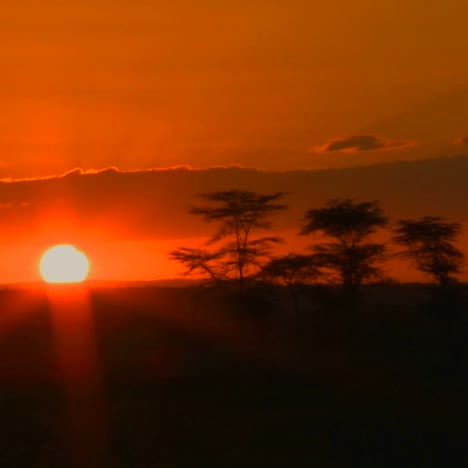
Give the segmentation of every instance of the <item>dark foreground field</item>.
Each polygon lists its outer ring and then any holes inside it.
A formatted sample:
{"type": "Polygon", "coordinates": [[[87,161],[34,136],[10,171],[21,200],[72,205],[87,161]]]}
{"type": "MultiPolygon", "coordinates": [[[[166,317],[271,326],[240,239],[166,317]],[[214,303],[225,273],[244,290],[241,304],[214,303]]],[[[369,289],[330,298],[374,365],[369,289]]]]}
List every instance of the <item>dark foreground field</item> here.
{"type": "Polygon", "coordinates": [[[125,287],[103,288],[69,288],[42,290],[5,290],[0,292],[0,467],[149,467],[161,468],[170,467],[463,467],[468,466],[468,418],[466,350],[466,318],[462,313],[449,330],[442,330],[439,322],[427,311],[425,290],[417,287],[389,286],[364,290],[362,299],[354,308],[338,307],[330,297],[302,297],[303,325],[299,326],[285,294],[270,292],[271,308],[265,298],[244,307],[216,292],[190,288],[125,287]]]}

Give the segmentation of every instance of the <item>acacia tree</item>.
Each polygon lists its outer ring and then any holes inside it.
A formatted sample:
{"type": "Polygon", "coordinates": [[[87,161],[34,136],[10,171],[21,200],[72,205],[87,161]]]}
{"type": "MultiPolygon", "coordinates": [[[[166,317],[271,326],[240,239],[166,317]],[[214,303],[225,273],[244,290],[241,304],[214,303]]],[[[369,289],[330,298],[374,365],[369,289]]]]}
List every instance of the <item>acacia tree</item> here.
{"type": "Polygon", "coordinates": [[[193,252],[189,249],[181,249],[171,252],[171,258],[180,261],[184,261],[184,253],[196,254],[195,259],[187,258],[189,267],[194,259],[196,268],[190,270],[201,269],[208,273],[214,271],[213,263],[217,262],[217,269],[222,271],[224,277],[229,277],[233,272],[239,283],[240,290],[244,289],[246,278],[256,270],[260,270],[263,259],[270,254],[272,245],[282,241],[279,237],[274,236],[254,237],[254,232],[260,230],[268,230],[272,226],[267,217],[287,207],[278,201],[285,195],[281,192],[269,194],[259,194],[249,191],[232,190],[204,193],[199,196],[207,203],[191,208],[190,213],[201,216],[207,223],[214,222],[219,223],[219,228],[207,243],[211,245],[216,244],[224,240],[226,242],[211,252],[206,250],[193,252]]]}
{"type": "Polygon", "coordinates": [[[274,258],[270,262],[266,264],[262,270],[261,276],[265,278],[281,284],[289,288],[299,284],[304,284],[317,279],[321,274],[320,265],[313,255],[305,255],[291,253],[283,257],[274,258]]]}
{"type": "Polygon", "coordinates": [[[387,220],[377,201],[359,203],[349,199],[333,199],[328,201],[324,207],[310,210],[306,212],[302,229],[300,235],[313,235],[325,238],[325,242],[312,246],[313,253],[323,264],[326,268],[336,275],[344,290],[351,292],[356,290],[363,282],[378,278],[382,272],[381,263],[385,257],[386,247],[384,243],[369,242],[371,237],[379,228],[386,226],[387,220]]]}
{"type": "Polygon", "coordinates": [[[454,245],[462,229],[461,224],[448,222],[444,218],[427,216],[416,220],[398,220],[393,239],[396,243],[404,247],[404,250],[397,254],[412,261],[419,270],[428,275],[442,288],[454,282],[454,275],[460,273],[464,262],[464,254],[454,245]]]}
{"type": "Polygon", "coordinates": [[[169,259],[177,261],[183,264],[186,268],[183,274],[185,275],[189,275],[195,272],[198,272],[214,281],[216,284],[222,279],[222,273],[217,266],[216,263],[224,254],[222,251],[212,252],[202,249],[185,248],[183,247],[169,252],[169,259]]]}

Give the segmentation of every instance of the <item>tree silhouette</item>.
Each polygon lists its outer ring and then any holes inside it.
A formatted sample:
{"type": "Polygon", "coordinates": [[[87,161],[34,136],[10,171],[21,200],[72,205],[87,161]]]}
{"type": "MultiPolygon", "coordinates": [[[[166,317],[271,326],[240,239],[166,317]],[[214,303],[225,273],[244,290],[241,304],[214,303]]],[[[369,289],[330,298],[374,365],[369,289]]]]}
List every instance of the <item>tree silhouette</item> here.
{"type": "Polygon", "coordinates": [[[386,247],[384,243],[375,243],[369,242],[369,238],[380,228],[386,226],[387,221],[377,201],[357,203],[349,199],[333,199],[328,201],[324,207],[307,211],[304,218],[305,222],[300,233],[304,235],[314,234],[324,237],[327,241],[313,246],[312,250],[315,255],[328,270],[335,273],[344,291],[354,292],[363,282],[380,277],[382,272],[381,263],[385,257],[386,247]]]}
{"type": "Polygon", "coordinates": [[[399,255],[411,260],[419,270],[433,278],[440,287],[444,287],[454,282],[454,275],[461,272],[464,260],[464,255],[454,244],[462,229],[461,224],[448,222],[444,218],[427,216],[416,220],[402,220],[398,221],[393,240],[405,248],[399,255]]]}
{"type": "Polygon", "coordinates": [[[321,273],[320,265],[314,255],[304,255],[291,253],[283,257],[275,258],[265,265],[263,269],[261,275],[267,279],[272,280],[289,288],[301,283],[304,284],[315,280],[320,277],[321,273]]]}
{"type": "Polygon", "coordinates": [[[204,271],[213,277],[214,270],[211,266],[215,260],[223,265],[217,265],[225,277],[229,277],[233,272],[239,284],[240,290],[244,289],[246,278],[256,270],[260,269],[264,258],[269,255],[273,244],[281,242],[281,238],[275,236],[253,237],[254,230],[267,230],[272,226],[267,217],[287,207],[278,201],[285,195],[281,192],[269,194],[258,194],[254,192],[237,190],[204,193],[200,196],[207,204],[191,208],[190,213],[201,216],[206,222],[219,222],[219,228],[207,244],[212,245],[226,239],[226,243],[212,252],[187,249],[180,249],[171,253],[171,258],[182,262],[189,266],[189,273],[197,269],[204,271]]]}
{"type": "Polygon", "coordinates": [[[210,252],[206,250],[186,248],[183,247],[169,252],[169,258],[183,264],[186,268],[184,275],[189,275],[198,271],[207,276],[215,282],[219,282],[223,275],[218,269],[216,263],[224,255],[223,251],[210,252]]]}

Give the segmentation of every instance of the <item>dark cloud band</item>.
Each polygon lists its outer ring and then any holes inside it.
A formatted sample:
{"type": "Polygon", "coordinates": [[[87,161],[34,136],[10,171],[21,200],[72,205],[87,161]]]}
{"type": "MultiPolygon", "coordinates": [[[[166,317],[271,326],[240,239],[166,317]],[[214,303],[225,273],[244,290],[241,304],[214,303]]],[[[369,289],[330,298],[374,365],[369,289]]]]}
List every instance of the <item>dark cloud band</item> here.
{"type": "Polygon", "coordinates": [[[319,171],[268,172],[240,167],[199,169],[177,168],[129,172],[122,172],[114,168],[87,172],[76,169],[64,175],[40,179],[0,182],[0,214],[2,222],[0,238],[5,240],[30,242],[37,232],[48,232],[52,236],[62,232],[85,236],[96,232],[113,239],[171,239],[202,236],[210,232],[211,226],[207,226],[195,216],[188,214],[189,208],[198,202],[197,193],[232,189],[249,190],[265,193],[280,191],[288,193],[287,199],[290,209],[278,215],[275,227],[295,230],[306,209],[323,204],[329,198],[352,198],[368,200],[379,199],[390,217],[409,217],[429,214],[446,216],[458,220],[468,220],[465,204],[468,194],[465,175],[468,171],[468,156],[452,158],[383,164],[372,166],[319,171]]]}

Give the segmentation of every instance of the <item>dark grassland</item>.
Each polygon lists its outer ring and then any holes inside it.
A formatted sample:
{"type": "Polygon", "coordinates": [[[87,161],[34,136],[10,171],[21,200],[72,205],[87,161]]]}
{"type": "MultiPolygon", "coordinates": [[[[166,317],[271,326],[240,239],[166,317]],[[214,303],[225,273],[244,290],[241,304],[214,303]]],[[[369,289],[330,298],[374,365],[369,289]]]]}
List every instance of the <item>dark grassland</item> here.
{"type": "MultiPolygon", "coordinates": [[[[468,467],[467,334],[467,309],[463,295],[457,306],[457,315],[447,321],[430,304],[430,293],[421,285],[366,286],[355,303],[341,301],[332,289],[299,292],[299,310],[303,324],[299,327],[287,293],[279,289],[260,291],[240,301],[234,294],[190,286],[184,288],[140,287],[90,287],[89,296],[97,342],[97,359],[103,381],[102,400],[95,398],[93,390],[81,389],[81,411],[103,415],[105,431],[95,442],[96,454],[86,462],[86,466],[107,467],[393,467],[468,467]]],[[[57,349],[51,321],[48,297],[44,290],[1,290],[0,295],[0,409],[2,417],[0,467],[62,467],[85,466],[79,460],[80,441],[73,440],[69,428],[69,400],[57,362],[57,349]]]]}

